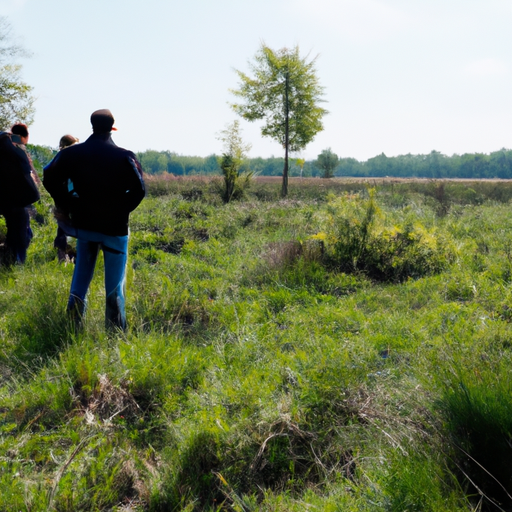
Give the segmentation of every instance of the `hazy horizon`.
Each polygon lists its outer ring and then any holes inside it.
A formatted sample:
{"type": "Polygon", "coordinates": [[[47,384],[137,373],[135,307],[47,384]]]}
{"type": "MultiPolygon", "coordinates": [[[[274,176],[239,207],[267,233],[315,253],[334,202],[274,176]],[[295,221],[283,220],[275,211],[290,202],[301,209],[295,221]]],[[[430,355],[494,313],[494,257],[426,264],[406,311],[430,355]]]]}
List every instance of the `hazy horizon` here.
{"type": "MultiPolygon", "coordinates": [[[[274,49],[299,45],[303,56],[317,57],[316,66],[320,82],[325,88],[325,108],[330,112],[324,119],[325,128],[299,156],[310,160],[329,147],[338,155],[363,161],[383,153],[390,157],[408,154],[429,154],[433,149],[443,154],[488,153],[511,146],[512,132],[507,114],[512,110],[512,72],[511,39],[512,5],[505,0],[263,0],[259,1],[223,0],[213,3],[195,0],[186,3],[125,0],[91,0],[85,5],[53,0],[0,0],[0,12],[7,17],[18,40],[34,55],[23,61],[23,79],[34,88],[36,115],[31,130],[31,143],[55,147],[63,133],[71,133],[84,141],[91,132],[89,117],[93,110],[110,107],[116,119],[115,143],[135,151],[168,150],[184,155],[205,156],[222,151],[222,144],[215,136],[237,117],[228,105],[234,99],[228,90],[238,86],[235,68],[245,71],[263,41],[274,49]]],[[[260,124],[241,121],[244,140],[253,144],[249,157],[282,157],[280,144],[260,136],[260,124]]]]}

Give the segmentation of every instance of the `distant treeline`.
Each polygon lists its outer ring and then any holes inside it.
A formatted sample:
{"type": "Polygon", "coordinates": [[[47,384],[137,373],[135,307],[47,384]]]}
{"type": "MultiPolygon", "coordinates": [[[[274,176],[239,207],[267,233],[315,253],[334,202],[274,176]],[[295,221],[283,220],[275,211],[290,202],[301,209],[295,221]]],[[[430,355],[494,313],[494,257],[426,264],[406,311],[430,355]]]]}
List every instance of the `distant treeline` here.
{"type": "MultiPolygon", "coordinates": [[[[479,153],[447,156],[434,150],[427,155],[414,155],[410,154],[391,157],[382,154],[364,161],[359,161],[353,158],[340,158],[333,175],[337,177],[347,176],[354,177],[387,177],[450,178],[467,178],[472,179],[493,178],[512,179],[512,150],[503,149],[487,154],[479,153]]],[[[149,150],[137,153],[145,173],[152,174],[170,173],[177,176],[205,176],[220,173],[218,158],[215,154],[205,157],[184,156],[168,151],[149,150]]],[[[249,158],[245,167],[260,176],[281,176],[283,171],[284,159],[280,157],[261,158],[249,158]]],[[[302,168],[292,159],[290,163],[290,176],[322,177],[323,171],[316,167],[315,161],[306,161],[302,168]]],[[[39,169],[51,160],[57,152],[48,147],[29,145],[29,150],[36,165],[39,169]]]]}
{"type": "MultiPolygon", "coordinates": [[[[447,156],[435,150],[426,155],[414,155],[410,154],[392,157],[382,154],[364,161],[359,161],[353,158],[340,158],[334,173],[337,177],[347,176],[356,177],[386,177],[459,178],[481,179],[486,178],[512,178],[512,150],[503,149],[489,154],[479,153],[447,156]]],[[[175,175],[208,175],[220,173],[217,156],[199,157],[182,156],[172,152],[148,150],[137,154],[146,173],[152,174],[171,173],[175,175]]],[[[279,157],[269,158],[250,158],[247,163],[247,168],[259,175],[266,176],[281,176],[285,159],[279,157]]],[[[291,161],[290,176],[320,177],[324,172],[315,166],[315,161],[306,161],[302,169],[296,162],[291,161]]]]}
{"type": "MultiPolygon", "coordinates": [[[[170,151],[160,151],[148,150],[136,154],[145,172],[149,174],[154,174],[171,173],[178,176],[190,176],[220,174],[221,170],[219,166],[218,157],[214,155],[203,157],[182,156],[170,151]]],[[[250,170],[259,175],[270,176],[278,176],[282,175],[284,163],[284,158],[253,158],[248,160],[245,166],[246,170],[250,170]]],[[[297,165],[293,163],[292,168],[292,175],[300,175],[300,169],[297,165]]],[[[309,168],[309,176],[314,176],[309,168]]],[[[306,164],[304,167],[304,175],[306,175],[306,164]]]]}
{"type": "Polygon", "coordinates": [[[374,177],[386,177],[451,178],[489,179],[493,178],[512,179],[512,150],[502,149],[488,154],[479,153],[447,156],[437,151],[433,151],[427,155],[402,155],[394,157],[388,157],[383,153],[364,162],[360,162],[352,158],[341,158],[335,172],[335,176],[374,177]]]}

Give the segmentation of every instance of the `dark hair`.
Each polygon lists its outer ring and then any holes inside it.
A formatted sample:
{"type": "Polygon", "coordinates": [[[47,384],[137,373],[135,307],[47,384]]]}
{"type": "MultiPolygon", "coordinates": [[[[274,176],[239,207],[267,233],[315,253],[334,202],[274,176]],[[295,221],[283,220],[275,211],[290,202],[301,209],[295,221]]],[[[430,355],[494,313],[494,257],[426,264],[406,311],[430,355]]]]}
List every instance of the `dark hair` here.
{"type": "Polygon", "coordinates": [[[105,133],[114,130],[113,125],[115,121],[113,115],[109,109],[101,109],[92,113],[90,118],[94,133],[105,133]]]}
{"type": "Polygon", "coordinates": [[[28,137],[29,135],[28,129],[26,124],[18,123],[14,125],[13,125],[11,129],[11,133],[14,134],[24,137],[28,137]]]}
{"type": "Polygon", "coordinates": [[[69,134],[65,134],[67,135],[62,136],[59,142],[59,149],[63,149],[72,145],[80,141],[79,140],[79,139],[69,134]]]}

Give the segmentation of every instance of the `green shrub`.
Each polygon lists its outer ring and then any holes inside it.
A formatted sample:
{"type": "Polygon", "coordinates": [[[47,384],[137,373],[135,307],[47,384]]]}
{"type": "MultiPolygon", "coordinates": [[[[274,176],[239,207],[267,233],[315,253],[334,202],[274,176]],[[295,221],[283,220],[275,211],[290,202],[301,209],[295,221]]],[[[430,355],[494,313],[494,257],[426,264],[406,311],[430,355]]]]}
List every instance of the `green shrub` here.
{"type": "Polygon", "coordinates": [[[362,273],[375,280],[382,281],[400,282],[410,277],[416,278],[442,271],[451,260],[453,248],[447,236],[440,234],[435,228],[427,229],[419,222],[406,219],[394,226],[390,226],[385,222],[385,218],[377,204],[374,190],[370,190],[368,199],[347,196],[331,200],[329,206],[330,217],[326,233],[317,234],[316,238],[324,240],[326,247],[327,262],[341,272],[362,273]]]}
{"type": "Polygon", "coordinates": [[[227,154],[223,154],[219,164],[223,174],[222,181],[215,180],[220,196],[225,204],[233,200],[239,200],[243,198],[251,184],[253,176],[253,172],[246,170],[241,170],[239,165],[231,155],[227,154]]]}

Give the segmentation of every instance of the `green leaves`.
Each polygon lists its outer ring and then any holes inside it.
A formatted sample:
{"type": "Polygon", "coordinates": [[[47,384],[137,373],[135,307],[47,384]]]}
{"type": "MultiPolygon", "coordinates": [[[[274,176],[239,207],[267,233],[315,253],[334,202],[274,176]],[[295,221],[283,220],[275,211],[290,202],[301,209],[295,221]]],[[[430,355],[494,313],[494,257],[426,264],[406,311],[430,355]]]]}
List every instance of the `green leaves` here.
{"type": "Polygon", "coordinates": [[[240,89],[231,91],[237,96],[243,99],[244,103],[232,105],[233,109],[246,120],[251,121],[265,119],[265,124],[262,128],[262,135],[270,137],[284,145],[287,139],[290,151],[297,151],[303,149],[323,127],[321,118],[328,111],[318,106],[324,89],[319,84],[314,66],[316,58],[309,62],[300,57],[298,45],[291,49],[285,48],[275,51],[263,44],[259,52],[255,57],[255,63],[251,66],[255,79],[237,70],[241,83],[240,89]]]}
{"type": "Polygon", "coordinates": [[[427,228],[416,219],[399,218],[391,219],[389,213],[385,219],[375,199],[375,189],[370,189],[368,199],[357,197],[334,198],[329,204],[330,215],[326,248],[330,264],[344,272],[360,272],[377,281],[392,282],[402,282],[410,277],[416,278],[437,273],[445,269],[451,261],[454,250],[453,241],[447,236],[434,228],[427,228]],[[389,220],[396,221],[393,226],[389,220]]]}
{"type": "Polygon", "coordinates": [[[334,176],[334,172],[337,166],[339,159],[337,155],[331,151],[331,147],[322,151],[315,162],[316,166],[324,171],[323,178],[331,178],[334,176]]]}
{"type": "Polygon", "coordinates": [[[298,45],[291,49],[285,48],[275,51],[263,44],[254,59],[255,63],[250,66],[254,75],[254,79],[236,69],[240,82],[240,89],[230,91],[243,102],[231,104],[234,111],[248,121],[265,120],[261,130],[262,135],[273,139],[285,148],[285,164],[283,172],[283,196],[287,196],[288,162],[288,151],[299,151],[305,148],[318,132],[323,130],[322,117],[328,112],[318,105],[322,101],[323,89],[320,85],[315,70],[315,59],[309,62],[300,56],[298,45]]]}
{"type": "Polygon", "coordinates": [[[21,80],[21,65],[13,63],[13,58],[27,56],[27,52],[21,47],[11,44],[10,26],[5,17],[0,16],[0,125],[0,129],[6,129],[16,122],[24,122],[29,124],[33,121],[34,107],[34,99],[31,93],[33,88],[21,80]]]}
{"type": "Polygon", "coordinates": [[[243,142],[239,123],[236,119],[234,122],[228,125],[219,138],[224,144],[224,151],[222,157],[219,161],[219,165],[223,175],[223,186],[220,191],[223,201],[227,203],[234,199],[242,197],[244,193],[244,189],[248,186],[253,175],[253,173],[247,170],[244,171],[244,165],[247,158],[247,153],[250,149],[251,145],[243,142]]]}

